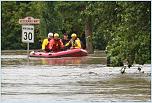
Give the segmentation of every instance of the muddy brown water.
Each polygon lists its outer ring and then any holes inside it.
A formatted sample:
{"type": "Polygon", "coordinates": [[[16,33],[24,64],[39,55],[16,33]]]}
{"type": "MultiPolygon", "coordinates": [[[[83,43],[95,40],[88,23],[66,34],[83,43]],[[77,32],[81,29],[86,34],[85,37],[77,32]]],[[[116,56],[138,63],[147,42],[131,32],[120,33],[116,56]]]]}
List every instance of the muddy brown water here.
{"type": "Polygon", "coordinates": [[[72,103],[105,102],[151,102],[151,75],[150,64],[144,64],[140,73],[137,69],[138,65],[136,63],[133,67],[126,69],[126,74],[121,74],[120,71],[121,67],[106,67],[106,60],[104,52],[95,52],[95,54],[84,57],[76,57],[70,58],[72,57],[58,58],[27,58],[26,53],[14,53],[2,52],[1,61],[1,67],[2,77],[1,82],[2,103],[72,103]]]}

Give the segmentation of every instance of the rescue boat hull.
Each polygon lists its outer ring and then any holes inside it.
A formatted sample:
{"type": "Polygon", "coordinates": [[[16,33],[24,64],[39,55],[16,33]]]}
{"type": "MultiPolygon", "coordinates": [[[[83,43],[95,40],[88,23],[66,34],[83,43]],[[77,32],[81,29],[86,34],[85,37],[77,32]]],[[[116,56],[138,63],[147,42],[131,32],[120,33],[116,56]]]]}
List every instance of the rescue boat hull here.
{"type": "Polygon", "coordinates": [[[36,52],[32,51],[30,54],[30,57],[39,57],[48,58],[52,58],[67,57],[78,57],[87,56],[88,52],[86,50],[82,49],[69,49],[71,50],[62,51],[53,53],[51,52],[45,53],[47,52],[36,52]]]}

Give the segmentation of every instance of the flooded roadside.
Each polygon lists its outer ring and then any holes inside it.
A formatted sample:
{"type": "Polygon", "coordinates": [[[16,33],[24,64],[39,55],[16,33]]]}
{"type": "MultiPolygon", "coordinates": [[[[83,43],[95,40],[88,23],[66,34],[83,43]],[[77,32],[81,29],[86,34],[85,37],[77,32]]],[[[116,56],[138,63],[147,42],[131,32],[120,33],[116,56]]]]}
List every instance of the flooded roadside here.
{"type": "Polygon", "coordinates": [[[30,57],[28,61],[26,55],[5,55],[7,54],[1,56],[2,72],[2,103],[61,103],[72,103],[81,102],[85,103],[90,102],[113,102],[111,101],[120,102],[128,101],[131,102],[135,101],[142,102],[150,102],[151,92],[151,81],[150,74],[151,76],[150,68],[149,64],[144,65],[142,69],[143,73],[138,71],[137,68],[138,65],[135,65],[129,69],[127,69],[125,74],[122,75],[120,72],[121,67],[106,67],[106,61],[103,55],[99,56],[91,55],[86,57],[64,58],[31,58],[30,57]]]}

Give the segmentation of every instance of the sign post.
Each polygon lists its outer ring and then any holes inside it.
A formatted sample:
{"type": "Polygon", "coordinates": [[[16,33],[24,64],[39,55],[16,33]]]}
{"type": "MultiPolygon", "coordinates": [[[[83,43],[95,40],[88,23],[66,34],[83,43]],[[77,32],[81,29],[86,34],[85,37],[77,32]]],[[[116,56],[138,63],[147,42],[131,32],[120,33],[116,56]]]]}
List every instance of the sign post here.
{"type": "Polygon", "coordinates": [[[27,54],[29,57],[29,43],[34,43],[34,26],[32,25],[22,25],[22,42],[27,43],[27,54]]]}
{"type": "Polygon", "coordinates": [[[39,24],[40,24],[40,19],[35,19],[32,17],[26,17],[23,19],[19,19],[19,24],[22,24],[22,41],[23,43],[27,43],[27,55],[29,58],[29,43],[34,43],[34,25],[39,24]]]}

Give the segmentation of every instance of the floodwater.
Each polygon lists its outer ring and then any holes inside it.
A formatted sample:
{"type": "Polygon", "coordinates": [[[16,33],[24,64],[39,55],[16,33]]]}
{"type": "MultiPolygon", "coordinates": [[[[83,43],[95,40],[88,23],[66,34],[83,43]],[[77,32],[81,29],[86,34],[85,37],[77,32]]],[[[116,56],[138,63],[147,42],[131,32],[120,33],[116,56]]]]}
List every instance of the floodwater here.
{"type": "Polygon", "coordinates": [[[22,54],[2,53],[1,59],[2,85],[1,83],[2,89],[1,88],[2,99],[1,103],[74,103],[107,102],[151,102],[151,79],[150,64],[144,64],[140,73],[137,69],[138,65],[135,65],[129,69],[128,67],[125,74],[121,74],[120,71],[121,67],[106,67],[106,62],[105,55],[100,53],[83,57],[78,57],[70,58],[72,57],[58,58],[27,58],[26,54],[22,54]]]}

